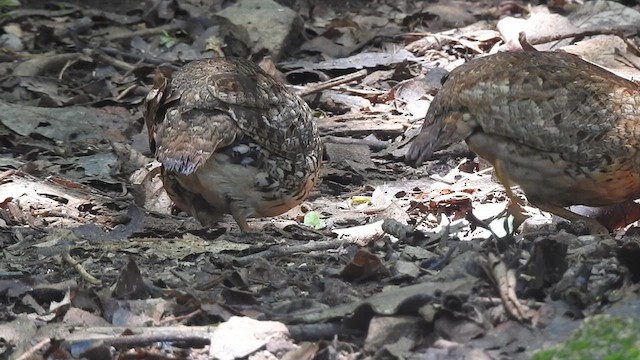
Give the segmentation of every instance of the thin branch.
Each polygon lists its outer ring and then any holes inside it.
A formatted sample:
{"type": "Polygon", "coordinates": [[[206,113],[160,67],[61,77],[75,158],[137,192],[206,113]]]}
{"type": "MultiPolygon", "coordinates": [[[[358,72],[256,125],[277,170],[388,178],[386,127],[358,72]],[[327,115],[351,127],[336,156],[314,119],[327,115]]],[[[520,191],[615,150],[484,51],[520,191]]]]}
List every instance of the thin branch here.
{"type": "Polygon", "coordinates": [[[104,40],[111,41],[127,39],[139,36],[142,37],[160,34],[164,32],[169,32],[185,28],[186,24],[184,21],[176,21],[173,23],[164,25],[152,28],[144,29],[133,31],[120,32],[104,36],[104,40]]]}
{"type": "Polygon", "coordinates": [[[352,73],[341,76],[322,82],[304,86],[302,89],[296,91],[297,95],[304,96],[312,94],[328,89],[333,88],[339,85],[344,84],[364,78],[368,73],[366,69],[363,69],[352,73]]]}

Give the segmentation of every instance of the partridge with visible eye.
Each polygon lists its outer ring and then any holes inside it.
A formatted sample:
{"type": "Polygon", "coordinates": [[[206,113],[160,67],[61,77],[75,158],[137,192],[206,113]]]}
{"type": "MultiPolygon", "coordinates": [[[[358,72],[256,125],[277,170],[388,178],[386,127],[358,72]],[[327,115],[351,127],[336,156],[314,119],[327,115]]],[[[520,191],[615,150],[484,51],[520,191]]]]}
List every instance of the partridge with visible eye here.
{"type": "Polygon", "coordinates": [[[174,73],[164,70],[157,70],[152,88],[146,98],[144,116],[148,131],[151,150],[162,165],[161,175],[165,189],[176,206],[195,217],[204,226],[214,226],[224,214],[231,214],[243,232],[249,231],[248,218],[276,216],[289,210],[306,199],[318,178],[322,152],[319,134],[310,108],[302,99],[250,61],[236,58],[222,58],[193,61],[174,73]]]}
{"type": "Polygon", "coordinates": [[[595,220],[577,214],[564,207],[572,205],[603,206],[618,204],[640,197],[640,86],[572,54],[556,52],[520,52],[516,53],[500,53],[472,60],[452,71],[431,104],[420,133],[413,141],[406,157],[408,163],[418,165],[431,157],[434,151],[452,142],[465,140],[470,149],[491,163],[513,202],[518,202],[509,189],[513,185],[519,185],[531,203],[540,208],[567,219],[583,221],[592,233],[609,233],[607,229],[595,220]]]}

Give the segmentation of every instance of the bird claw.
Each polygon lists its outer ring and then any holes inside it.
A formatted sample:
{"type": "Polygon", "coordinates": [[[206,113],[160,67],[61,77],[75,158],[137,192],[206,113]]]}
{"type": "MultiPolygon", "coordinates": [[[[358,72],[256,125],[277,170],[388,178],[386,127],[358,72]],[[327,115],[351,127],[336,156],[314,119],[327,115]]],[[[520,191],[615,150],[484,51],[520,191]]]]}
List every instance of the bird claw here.
{"type": "Polygon", "coordinates": [[[596,236],[603,236],[610,237],[610,230],[601,224],[597,220],[590,218],[583,218],[585,219],[580,219],[575,222],[582,224],[588,230],[589,234],[596,236]]]}
{"type": "Polygon", "coordinates": [[[506,209],[507,209],[508,213],[512,215],[514,219],[513,222],[513,228],[518,229],[526,219],[527,219],[531,216],[525,214],[525,212],[521,204],[517,201],[510,201],[506,209]]]}

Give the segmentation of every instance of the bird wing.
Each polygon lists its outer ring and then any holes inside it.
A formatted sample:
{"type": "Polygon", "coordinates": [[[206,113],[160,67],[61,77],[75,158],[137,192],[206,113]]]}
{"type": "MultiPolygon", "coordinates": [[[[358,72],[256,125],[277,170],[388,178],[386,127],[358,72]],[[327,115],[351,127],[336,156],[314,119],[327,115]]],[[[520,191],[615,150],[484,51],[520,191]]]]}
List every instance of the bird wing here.
{"type": "Polygon", "coordinates": [[[145,122],[148,128],[150,148],[166,169],[188,175],[194,172],[207,161],[212,154],[219,148],[232,144],[240,134],[239,130],[235,123],[227,113],[216,109],[210,109],[199,105],[197,91],[188,88],[185,82],[174,83],[170,72],[161,69],[155,73],[154,86],[147,96],[145,103],[145,122]]]}
{"type": "Polygon", "coordinates": [[[187,88],[186,83],[198,95],[181,101],[181,106],[212,111],[221,111],[226,113],[232,118],[239,129],[254,142],[272,153],[288,159],[294,159],[313,150],[318,140],[312,113],[307,104],[299,97],[288,90],[284,85],[267,74],[255,64],[244,59],[233,58],[229,59],[210,59],[188,64],[174,78],[174,85],[187,88]]]}
{"type": "MultiPolygon", "coordinates": [[[[409,161],[427,160],[434,151],[447,144],[464,139],[473,133],[479,131],[508,138],[512,141],[543,151],[560,153],[579,163],[588,162],[598,158],[593,156],[594,150],[611,154],[616,141],[608,139],[616,136],[617,127],[626,115],[610,108],[621,101],[612,101],[612,97],[619,96],[616,89],[624,89],[637,92],[638,86],[631,82],[613,75],[608,71],[596,65],[588,63],[574,55],[563,53],[540,52],[535,54],[521,52],[517,53],[501,53],[473,60],[453,70],[432,103],[426,116],[423,129],[410,149],[407,157],[409,161]],[[581,69],[574,72],[568,69],[581,69]]],[[[615,151],[625,152],[624,147],[618,146],[615,151]]]]}
{"type": "Polygon", "coordinates": [[[293,160],[314,150],[318,140],[311,111],[303,100],[291,92],[282,84],[265,73],[254,63],[241,59],[208,59],[191,62],[171,75],[166,71],[157,71],[154,86],[147,97],[145,119],[150,135],[150,146],[163,166],[188,175],[198,169],[216,150],[229,145],[241,137],[248,137],[252,142],[278,156],[293,160]]]}

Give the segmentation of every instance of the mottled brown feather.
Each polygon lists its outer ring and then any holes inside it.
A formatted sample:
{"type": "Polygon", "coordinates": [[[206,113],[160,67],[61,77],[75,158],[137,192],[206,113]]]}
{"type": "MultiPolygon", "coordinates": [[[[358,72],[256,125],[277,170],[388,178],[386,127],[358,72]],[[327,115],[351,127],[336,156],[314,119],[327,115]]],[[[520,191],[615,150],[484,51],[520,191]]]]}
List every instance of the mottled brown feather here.
{"type": "Polygon", "coordinates": [[[529,200],[542,207],[554,209],[566,215],[559,207],[577,204],[594,206],[609,205],[640,197],[640,91],[638,85],[571,54],[555,52],[520,52],[516,53],[500,53],[472,60],[452,71],[430,106],[421,132],[413,141],[406,157],[408,163],[418,165],[432,157],[433,152],[450,143],[465,139],[471,150],[495,165],[499,162],[503,168],[505,180],[521,185],[529,200]]]}
{"type": "Polygon", "coordinates": [[[150,145],[157,158],[163,165],[163,176],[168,193],[177,205],[192,214],[204,224],[210,225],[218,219],[220,213],[231,213],[245,231],[245,217],[272,216],[284,212],[304,200],[317,177],[321,156],[319,134],[310,109],[304,101],[253,63],[243,59],[232,58],[228,59],[208,59],[191,62],[172,74],[165,71],[157,72],[152,89],[145,101],[145,119],[150,137],[150,145]]]}

